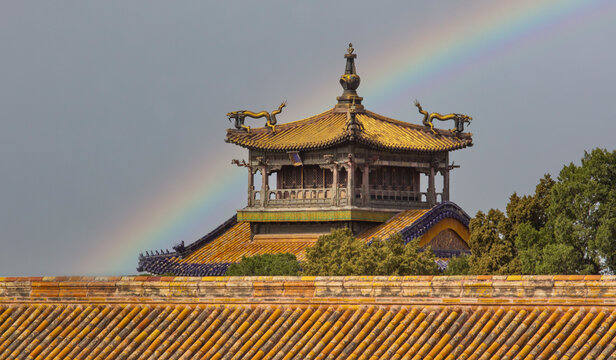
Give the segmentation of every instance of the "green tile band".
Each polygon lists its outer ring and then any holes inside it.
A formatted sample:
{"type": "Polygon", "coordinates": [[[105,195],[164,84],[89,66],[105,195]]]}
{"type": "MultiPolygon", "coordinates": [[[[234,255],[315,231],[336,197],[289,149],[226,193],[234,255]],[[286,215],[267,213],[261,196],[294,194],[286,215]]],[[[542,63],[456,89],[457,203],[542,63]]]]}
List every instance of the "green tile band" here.
{"type": "Polygon", "coordinates": [[[279,222],[283,221],[298,222],[325,221],[356,221],[385,222],[389,219],[398,212],[388,212],[357,210],[344,210],[322,211],[278,211],[274,212],[268,211],[245,211],[239,210],[237,213],[237,220],[251,222],[279,222]]]}

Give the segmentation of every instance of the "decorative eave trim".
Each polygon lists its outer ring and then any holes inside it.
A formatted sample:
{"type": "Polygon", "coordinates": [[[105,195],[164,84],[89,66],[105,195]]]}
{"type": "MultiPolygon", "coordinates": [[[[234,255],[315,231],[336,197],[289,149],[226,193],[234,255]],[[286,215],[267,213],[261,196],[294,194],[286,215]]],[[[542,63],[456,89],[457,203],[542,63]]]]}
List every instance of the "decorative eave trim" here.
{"type": "Polygon", "coordinates": [[[175,261],[171,258],[150,258],[141,263],[140,262],[141,271],[161,275],[173,273],[176,276],[223,276],[231,263],[180,263],[175,261]]]}
{"type": "Polygon", "coordinates": [[[444,202],[437,205],[425,214],[421,216],[418,220],[411,225],[401,230],[400,233],[406,243],[425,234],[426,232],[440,221],[446,218],[454,219],[460,221],[464,226],[468,227],[471,218],[465,211],[456,204],[452,202],[444,202]]]}
{"type": "Polygon", "coordinates": [[[328,149],[347,142],[353,142],[366,145],[377,150],[384,150],[404,152],[415,152],[432,153],[453,151],[473,146],[472,138],[462,139],[463,141],[450,146],[444,146],[440,148],[432,148],[434,149],[415,147],[389,146],[369,139],[361,135],[355,137],[348,134],[344,134],[329,141],[311,144],[307,144],[302,146],[290,146],[270,147],[249,145],[243,142],[232,139],[226,138],[225,142],[234,144],[247,149],[253,150],[277,152],[296,151],[307,151],[328,149]]]}
{"type": "MultiPolygon", "coordinates": [[[[173,257],[181,258],[186,257],[206,244],[214,240],[231,228],[237,224],[237,214],[231,217],[218,227],[201,238],[187,246],[183,246],[183,242],[172,247],[176,251],[163,250],[162,252],[156,251],[151,253],[147,251],[145,255],[142,253],[139,255],[137,271],[142,272],[150,272],[160,274],[173,270],[165,264],[169,263],[178,264],[170,261],[173,257]],[[166,270],[162,272],[157,272],[161,269],[166,270]]],[[[187,272],[185,276],[191,276],[187,272]]],[[[200,274],[196,274],[193,276],[201,276],[200,274]]],[[[226,271],[226,266],[224,270],[226,271]]]]}
{"type": "Polygon", "coordinates": [[[237,224],[237,213],[215,229],[201,238],[195,241],[188,246],[184,246],[183,243],[174,246],[173,249],[178,253],[179,257],[183,258],[187,256],[204,245],[214,240],[223,234],[232,227],[237,224]]]}

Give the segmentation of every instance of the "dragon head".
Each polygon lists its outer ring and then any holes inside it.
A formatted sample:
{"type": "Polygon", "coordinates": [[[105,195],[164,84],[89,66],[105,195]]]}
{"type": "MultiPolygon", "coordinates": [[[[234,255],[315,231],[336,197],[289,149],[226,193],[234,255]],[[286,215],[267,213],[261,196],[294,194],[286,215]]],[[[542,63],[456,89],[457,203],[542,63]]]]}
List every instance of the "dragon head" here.
{"type": "Polygon", "coordinates": [[[464,130],[464,125],[465,123],[470,125],[471,121],[472,121],[472,117],[462,114],[455,114],[455,120],[454,118],[455,124],[455,129],[453,129],[454,134],[455,133],[462,133],[464,130]]]}
{"type": "Polygon", "coordinates": [[[234,119],[236,119],[243,116],[243,113],[247,110],[237,110],[239,111],[234,111],[227,113],[226,117],[227,116],[229,120],[234,119]]]}
{"type": "Polygon", "coordinates": [[[457,118],[463,123],[467,123],[470,124],[472,120],[472,117],[462,114],[456,114],[457,118]]]}

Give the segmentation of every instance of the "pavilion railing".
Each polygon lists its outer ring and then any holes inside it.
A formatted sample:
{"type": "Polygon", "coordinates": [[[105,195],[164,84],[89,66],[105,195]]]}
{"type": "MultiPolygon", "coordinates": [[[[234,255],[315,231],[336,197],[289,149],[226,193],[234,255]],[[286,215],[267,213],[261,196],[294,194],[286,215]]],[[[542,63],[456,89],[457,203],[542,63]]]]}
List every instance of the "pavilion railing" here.
{"type": "MultiPolygon", "coordinates": [[[[263,199],[263,190],[251,190],[250,207],[272,207],[276,208],[291,207],[312,207],[343,206],[351,205],[368,207],[385,208],[394,208],[407,209],[413,207],[429,207],[429,193],[395,189],[387,189],[371,188],[366,195],[362,188],[356,188],[354,192],[354,197],[349,197],[348,192],[346,187],[341,185],[337,189],[331,188],[306,188],[284,189],[271,189],[266,191],[267,196],[263,199]]],[[[435,198],[436,202],[442,201],[442,193],[436,193],[435,198]]]]}
{"type": "Polygon", "coordinates": [[[267,190],[267,196],[263,202],[262,190],[251,190],[251,202],[250,206],[257,207],[292,207],[296,206],[309,207],[340,206],[346,205],[348,201],[347,196],[347,191],[346,187],[339,187],[338,189],[328,188],[317,188],[275,189],[267,190]]]}
{"type": "MultiPolygon", "coordinates": [[[[388,208],[402,208],[407,209],[411,207],[429,207],[429,192],[419,192],[407,190],[395,189],[371,188],[369,189],[367,194],[365,194],[363,189],[359,188],[355,190],[355,197],[362,206],[388,208]]],[[[442,193],[435,193],[435,201],[437,202],[442,201],[442,193]]]]}

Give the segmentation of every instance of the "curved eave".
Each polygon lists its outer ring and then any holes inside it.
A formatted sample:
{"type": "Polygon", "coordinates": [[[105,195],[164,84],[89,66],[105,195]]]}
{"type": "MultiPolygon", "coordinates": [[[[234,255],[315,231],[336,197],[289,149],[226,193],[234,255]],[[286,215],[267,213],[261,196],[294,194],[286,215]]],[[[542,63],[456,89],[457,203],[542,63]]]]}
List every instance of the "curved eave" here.
{"type": "Polygon", "coordinates": [[[358,142],[366,145],[376,149],[388,150],[392,151],[405,152],[405,151],[412,152],[426,152],[430,153],[439,152],[445,152],[453,151],[467,147],[473,146],[471,138],[463,142],[457,143],[451,146],[425,147],[417,147],[393,146],[380,143],[364,137],[359,137],[358,142]]]}
{"type": "MultiPolygon", "coordinates": [[[[472,139],[472,133],[464,133],[460,135],[461,141],[450,146],[423,147],[413,146],[394,146],[382,143],[371,139],[363,134],[357,136],[353,136],[345,133],[328,141],[309,143],[296,146],[292,144],[285,146],[262,146],[251,144],[247,141],[232,139],[228,137],[224,140],[228,143],[232,143],[247,149],[256,150],[277,152],[298,151],[306,151],[327,149],[348,142],[356,142],[370,147],[376,149],[403,152],[426,152],[431,153],[436,152],[453,151],[473,146],[472,139]]],[[[235,132],[237,130],[228,129],[227,134],[235,132]]]]}
{"type": "Polygon", "coordinates": [[[366,110],[357,114],[357,121],[366,127],[355,134],[349,133],[346,129],[347,114],[338,112],[331,109],[312,117],[288,123],[277,125],[275,134],[269,127],[252,128],[249,133],[243,130],[231,129],[227,130],[226,142],[232,143],[248,149],[275,152],[320,150],[330,148],[348,142],[363,144],[371,148],[402,152],[446,152],[472,146],[472,134],[466,133],[454,135],[447,130],[436,129],[437,135],[433,134],[430,129],[423,125],[413,124],[389,118],[366,110]]]}
{"type": "MultiPolygon", "coordinates": [[[[284,146],[262,146],[249,144],[248,141],[238,141],[233,139],[229,139],[228,134],[225,140],[226,142],[235,144],[247,149],[256,150],[271,151],[275,152],[298,151],[316,150],[329,148],[343,143],[349,140],[349,136],[345,133],[327,141],[318,142],[303,144],[299,146],[294,146],[291,144],[284,146]]],[[[236,130],[228,129],[227,134],[238,131],[236,130]]]]}

